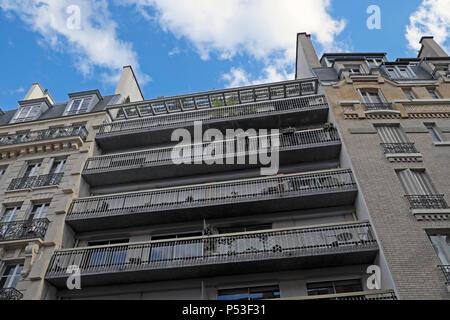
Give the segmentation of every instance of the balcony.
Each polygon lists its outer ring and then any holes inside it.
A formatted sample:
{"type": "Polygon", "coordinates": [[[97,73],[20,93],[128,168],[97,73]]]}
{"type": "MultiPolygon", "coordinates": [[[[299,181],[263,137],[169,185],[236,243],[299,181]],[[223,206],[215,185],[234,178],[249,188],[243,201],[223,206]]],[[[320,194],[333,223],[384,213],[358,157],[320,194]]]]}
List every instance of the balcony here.
{"type": "Polygon", "coordinates": [[[386,154],[417,154],[419,153],[417,149],[416,148],[414,143],[382,143],[381,146],[383,147],[385,155],[386,154]]]}
{"type": "Polygon", "coordinates": [[[438,267],[442,268],[441,269],[445,277],[446,281],[446,285],[449,286],[450,286],[450,265],[442,265],[438,267]]]}
{"type": "Polygon", "coordinates": [[[404,196],[406,197],[410,204],[410,208],[413,209],[448,209],[448,206],[446,200],[444,199],[444,195],[408,195],[404,196]]]}
{"type": "Polygon", "coordinates": [[[50,129],[5,135],[0,137],[0,153],[3,159],[14,158],[23,153],[35,154],[37,152],[53,151],[60,150],[64,148],[79,148],[87,138],[88,132],[84,126],[69,126],[71,127],[50,128],[50,129]]]}
{"type": "Polygon", "coordinates": [[[138,283],[156,281],[215,276],[229,274],[240,274],[248,272],[273,272],[296,269],[339,266],[353,264],[371,264],[378,254],[378,246],[368,222],[308,228],[294,228],[219,235],[121,245],[81,248],[56,251],[51,260],[45,278],[58,288],[66,288],[67,269],[70,265],[80,268],[82,287],[123,283],[138,283]]]}
{"type": "Polygon", "coordinates": [[[143,117],[126,121],[117,121],[101,125],[96,140],[102,150],[107,151],[144,146],[151,144],[170,142],[173,130],[177,128],[185,128],[193,132],[194,122],[201,121],[203,129],[211,127],[221,130],[236,128],[241,128],[245,130],[249,128],[258,129],[276,129],[290,126],[294,127],[312,123],[326,123],[328,114],[328,105],[324,95],[313,95],[304,97],[289,98],[219,107],[209,107],[202,109],[143,117]]]}
{"type": "Polygon", "coordinates": [[[61,138],[79,136],[84,142],[89,134],[84,126],[69,126],[71,127],[52,128],[44,130],[25,132],[27,133],[19,133],[2,136],[0,138],[0,147],[18,144],[40,142],[40,141],[56,139],[61,138]]]}
{"type": "Polygon", "coordinates": [[[38,219],[23,221],[4,222],[0,222],[0,242],[12,241],[32,239],[38,238],[44,240],[46,232],[50,223],[50,220],[43,218],[45,219],[38,219]]]}
{"type": "Polygon", "coordinates": [[[372,290],[374,291],[360,292],[354,292],[335,294],[324,295],[310,296],[290,298],[274,299],[272,300],[301,300],[301,301],[305,300],[309,301],[322,300],[341,300],[354,301],[377,300],[398,300],[394,292],[390,290],[372,290]]]}
{"type": "Polygon", "coordinates": [[[107,196],[102,196],[73,200],[66,221],[76,232],[115,228],[121,228],[148,224],[167,223],[217,217],[226,217],[284,211],[299,209],[329,207],[353,204],[358,190],[351,171],[346,169],[339,169],[319,172],[295,174],[264,178],[259,178],[164,189],[107,196]]]}
{"type": "MultiPolygon", "coordinates": [[[[110,155],[90,158],[86,163],[82,174],[85,180],[92,186],[116,184],[138,181],[203,174],[259,167],[256,162],[245,161],[247,164],[238,164],[237,158],[249,159],[250,155],[256,155],[261,147],[261,140],[257,137],[245,139],[238,139],[192,145],[187,148],[191,151],[185,156],[181,155],[176,159],[183,164],[175,165],[172,159],[172,152],[175,148],[162,148],[136,152],[110,155]],[[221,153],[215,155],[216,160],[220,156],[218,163],[206,165],[204,161],[203,152],[208,146],[221,153]],[[239,153],[234,151],[239,149],[239,153]]],[[[335,159],[339,157],[341,143],[336,129],[317,129],[297,131],[287,134],[281,134],[277,135],[279,142],[279,160],[281,165],[303,162],[308,162],[335,159]]],[[[268,148],[270,149],[271,138],[267,136],[268,148]]]]}
{"type": "Polygon", "coordinates": [[[63,176],[63,173],[58,173],[54,174],[45,175],[37,176],[30,176],[22,178],[17,178],[12,180],[7,190],[8,191],[13,191],[27,189],[31,189],[38,188],[42,187],[55,186],[59,185],[63,176]]]}
{"type": "Polygon", "coordinates": [[[23,298],[23,294],[14,288],[0,288],[0,300],[20,300],[23,298]]]}

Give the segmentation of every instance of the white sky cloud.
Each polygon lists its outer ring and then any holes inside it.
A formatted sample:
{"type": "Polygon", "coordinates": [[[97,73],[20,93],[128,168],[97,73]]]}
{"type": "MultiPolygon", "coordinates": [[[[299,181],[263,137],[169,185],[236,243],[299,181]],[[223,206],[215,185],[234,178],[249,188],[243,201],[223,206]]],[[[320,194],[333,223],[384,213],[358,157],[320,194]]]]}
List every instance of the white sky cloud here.
{"type": "Polygon", "coordinates": [[[116,32],[117,26],[110,14],[107,0],[79,0],[75,2],[71,0],[0,0],[0,8],[8,14],[13,12],[35,32],[39,33],[43,37],[38,42],[42,45],[50,46],[54,50],[71,53],[75,58],[75,67],[86,76],[92,74],[93,68],[98,67],[103,69],[101,77],[102,81],[111,82],[117,80],[123,66],[128,65],[133,66],[141,83],[148,81],[149,77],[140,71],[137,56],[131,44],[120,40],[116,32]],[[67,22],[70,17],[74,17],[73,12],[67,12],[67,8],[75,3],[80,9],[80,28],[74,29],[67,22]]]}
{"type": "Polygon", "coordinates": [[[435,40],[443,46],[449,53],[450,45],[449,41],[450,35],[450,0],[425,0],[410,17],[410,22],[406,29],[406,36],[410,49],[419,50],[421,46],[419,42],[422,36],[434,36],[435,40]]]}
{"type": "Polygon", "coordinates": [[[234,68],[223,77],[229,84],[261,81],[275,79],[283,79],[288,76],[292,76],[295,62],[295,53],[296,33],[301,32],[310,32],[321,46],[326,50],[335,50],[338,46],[334,38],[345,28],[345,20],[335,20],[329,12],[331,0],[226,0],[126,0],[115,2],[124,5],[136,5],[145,18],[156,19],[165,31],[171,32],[176,38],[184,38],[194,45],[202,59],[209,59],[212,53],[223,59],[228,59],[241,54],[247,54],[258,61],[262,61],[266,67],[256,78],[248,74],[243,69],[234,68]]]}

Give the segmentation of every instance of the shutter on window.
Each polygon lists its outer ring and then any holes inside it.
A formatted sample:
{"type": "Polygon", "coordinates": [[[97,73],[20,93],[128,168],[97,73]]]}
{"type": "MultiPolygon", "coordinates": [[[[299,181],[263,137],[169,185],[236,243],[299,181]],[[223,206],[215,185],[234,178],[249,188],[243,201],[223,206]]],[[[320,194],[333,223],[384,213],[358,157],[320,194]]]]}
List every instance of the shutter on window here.
{"type": "Polygon", "coordinates": [[[398,171],[398,175],[406,191],[407,195],[432,195],[437,193],[428,177],[425,172],[421,171],[415,171],[406,169],[404,170],[398,171]]]}
{"type": "Polygon", "coordinates": [[[378,133],[383,143],[407,143],[408,141],[407,137],[406,136],[401,128],[397,126],[377,126],[378,133]]]}

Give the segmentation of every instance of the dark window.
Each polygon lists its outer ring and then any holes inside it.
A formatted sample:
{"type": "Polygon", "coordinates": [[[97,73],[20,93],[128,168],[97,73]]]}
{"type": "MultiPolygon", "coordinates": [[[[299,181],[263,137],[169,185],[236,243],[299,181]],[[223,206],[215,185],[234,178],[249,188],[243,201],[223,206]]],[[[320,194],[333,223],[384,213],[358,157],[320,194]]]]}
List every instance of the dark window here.
{"type": "Polygon", "coordinates": [[[23,264],[10,264],[12,265],[7,265],[0,279],[0,288],[15,288],[20,279],[22,268],[23,270],[23,264]]]}
{"type": "Polygon", "coordinates": [[[42,219],[46,217],[50,203],[44,203],[40,204],[37,204],[33,205],[31,212],[28,217],[29,220],[38,219],[42,219]]]}
{"type": "Polygon", "coordinates": [[[222,234],[235,233],[246,232],[264,230],[272,229],[272,225],[270,224],[261,224],[259,225],[250,225],[240,226],[222,227],[218,228],[219,233],[222,234]]]}
{"type": "Polygon", "coordinates": [[[358,278],[354,280],[348,280],[334,281],[313,283],[307,284],[307,290],[308,296],[323,295],[344,293],[351,292],[362,292],[363,290],[361,282],[358,278]]]}
{"type": "Polygon", "coordinates": [[[246,288],[233,289],[219,290],[218,293],[218,300],[252,300],[269,299],[280,298],[280,293],[279,286],[278,285],[274,286],[266,286],[246,288]]]}

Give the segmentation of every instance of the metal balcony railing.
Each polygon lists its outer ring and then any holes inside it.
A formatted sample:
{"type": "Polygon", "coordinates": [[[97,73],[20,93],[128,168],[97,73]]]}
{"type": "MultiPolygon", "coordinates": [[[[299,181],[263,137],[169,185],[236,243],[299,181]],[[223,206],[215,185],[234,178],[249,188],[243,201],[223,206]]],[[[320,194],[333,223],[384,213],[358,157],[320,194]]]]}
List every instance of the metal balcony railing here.
{"type": "Polygon", "coordinates": [[[154,212],[176,209],[181,209],[235,203],[239,203],[301,196],[320,193],[354,189],[356,185],[351,170],[335,170],[324,172],[305,174],[298,174],[267,178],[216,183],[203,185],[156,190],[152,191],[104,196],[74,200],[70,206],[67,219],[71,220],[122,215],[128,214],[154,212]]]}
{"type": "Polygon", "coordinates": [[[23,299],[23,294],[14,288],[0,288],[0,300],[19,300],[23,299]]]}
{"type": "Polygon", "coordinates": [[[393,110],[392,103],[364,103],[364,105],[366,109],[366,111],[378,111],[393,110]]]}
{"type": "Polygon", "coordinates": [[[55,173],[53,174],[44,175],[38,176],[32,176],[21,178],[17,178],[12,180],[8,188],[8,191],[35,188],[49,186],[54,186],[59,185],[63,176],[63,173],[55,173]]]}
{"type": "Polygon", "coordinates": [[[329,299],[331,300],[342,300],[355,301],[376,300],[397,300],[397,296],[394,292],[372,293],[368,293],[349,295],[344,295],[334,298],[329,299]]]}
{"type": "Polygon", "coordinates": [[[81,275],[125,271],[133,271],[163,269],[167,268],[196,266],[227,263],[232,263],[309,256],[321,254],[338,254],[378,247],[369,223],[355,223],[346,225],[306,228],[297,228],[281,230],[271,230],[234,234],[228,234],[150,242],[134,244],[117,245],[65,250],[58,251],[53,255],[46,274],[46,278],[59,277],[67,277],[66,268],[74,265],[80,268],[81,275]]]}
{"type": "Polygon", "coordinates": [[[444,199],[444,195],[408,195],[404,196],[406,197],[410,204],[410,208],[413,209],[447,209],[448,207],[446,200],[444,199]]]}
{"type": "Polygon", "coordinates": [[[374,291],[358,292],[352,292],[333,294],[306,296],[289,298],[273,299],[271,300],[293,300],[304,301],[327,300],[353,300],[357,301],[372,300],[397,300],[397,297],[394,291],[388,290],[372,290],[374,291]]]}
{"type": "Polygon", "coordinates": [[[450,265],[443,265],[439,266],[441,269],[445,277],[446,281],[446,285],[450,285],[450,265]]]}
{"type": "Polygon", "coordinates": [[[88,135],[88,132],[84,126],[73,126],[69,127],[53,128],[43,130],[26,132],[27,133],[19,133],[0,136],[0,146],[4,146],[18,144],[26,143],[35,142],[60,138],[78,136],[85,141],[88,135]]]}
{"type": "MultiPolygon", "coordinates": [[[[88,159],[83,170],[84,174],[93,172],[106,171],[125,168],[137,168],[147,166],[153,166],[173,164],[175,159],[172,158],[172,152],[176,149],[171,147],[151,150],[95,157],[88,159]]],[[[260,137],[255,136],[241,139],[237,138],[229,140],[191,145],[189,155],[180,154],[176,160],[185,163],[194,163],[198,160],[202,161],[203,157],[203,151],[208,146],[215,150],[221,150],[214,157],[222,155],[224,157],[230,154],[246,154],[255,153],[262,148],[260,137]]],[[[331,128],[329,129],[316,129],[294,132],[290,134],[271,135],[279,137],[279,150],[282,151],[335,142],[340,140],[336,129],[331,128]]],[[[271,149],[271,136],[267,136],[265,140],[267,143],[266,149],[271,149]]]]}
{"type": "Polygon", "coordinates": [[[38,219],[22,221],[4,222],[0,222],[0,242],[5,241],[11,241],[37,238],[44,239],[47,230],[50,223],[49,219],[43,218],[45,219],[38,219]]]}
{"type": "Polygon", "coordinates": [[[137,119],[125,121],[117,121],[101,125],[97,137],[105,136],[116,133],[122,133],[146,130],[166,128],[189,124],[195,121],[201,121],[205,123],[212,121],[217,121],[221,120],[226,121],[238,119],[250,118],[261,115],[273,115],[278,113],[316,109],[327,108],[328,106],[324,95],[315,95],[311,96],[259,102],[213,108],[208,107],[204,109],[195,110],[186,112],[181,112],[145,117],[137,119]]]}
{"type": "Polygon", "coordinates": [[[174,97],[156,99],[137,103],[133,103],[117,106],[112,106],[108,108],[110,115],[116,113],[114,120],[137,118],[195,110],[201,109],[214,108],[266,101],[296,97],[306,95],[317,94],[318,86],[318,82],[316,78],[315,80],[297,80],[274,83],[266,85],[258,85],[193,94],[174,97]]]}
{"type": "Polygon", "coordinates": [[[419,153],[417,149],[416,148],[414,143],[382,143],[381,146],[383,147],[385,155],[386,154],[410,154],[419,153]]]}

